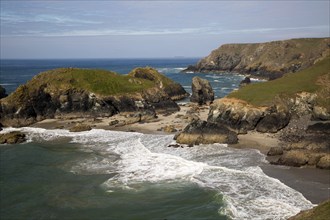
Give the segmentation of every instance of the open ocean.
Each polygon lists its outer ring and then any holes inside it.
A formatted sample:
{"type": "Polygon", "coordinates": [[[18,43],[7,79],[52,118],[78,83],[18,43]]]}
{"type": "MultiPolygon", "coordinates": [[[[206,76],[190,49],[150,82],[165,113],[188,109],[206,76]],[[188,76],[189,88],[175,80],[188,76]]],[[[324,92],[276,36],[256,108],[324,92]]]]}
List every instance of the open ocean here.
{"type": "MultiPolygon", "coordinates": [[[[311,208],[313,204],[300,193],[284,184],[278,180],[268,176],[262,171],[261,166],[268,166],[265,156],[258,151],[249,149],[241,150],[229,148],[223,144],[203,145],[190,148],[167,148],[173,142],[173,135],[157,135],[110,131],[95,129],[84,132],[72,133],[67,130],[49,130],[25,127],[27,128],[6,128],[3,132],[18,130],[28,133],[29,143],[17,145],[1,145],[0,150],[0,219],[57,219],[80,220],[86,219],[141,220],[179,220],[224,219],[283,220],[303,209],[311,208]]],[[[1,60],[0,84],[10,93],[40,72],[59,67],[73,67],[106,69],[126,74],[133,68],[141,66],[151,66],[183,85],[186,90],[190,93],[191,79],[197,75],[207,79],[211,82],[217,97],[222,97],[238,87],[239,83],[244,77],[240,75],[230,74],[199,74],[179,73],[187,66],[195,63],[198,59],[100,59],[87,60],[1,60]]]]}

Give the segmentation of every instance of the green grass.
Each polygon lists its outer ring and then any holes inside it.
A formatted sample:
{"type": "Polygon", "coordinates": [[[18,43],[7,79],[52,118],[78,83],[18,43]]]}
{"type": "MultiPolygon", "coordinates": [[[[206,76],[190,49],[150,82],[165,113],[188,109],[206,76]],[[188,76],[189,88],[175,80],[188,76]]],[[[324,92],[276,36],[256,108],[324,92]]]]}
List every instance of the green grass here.
{"type": "Polygon", "coordinates": [[[62,68],[45,72],[38,75],[28,82],[28,88],[34,88],[39,87],[43,85],[47,85],[47,89],[56,91],[59,90],[65,90],[74,88],[87,90],[97,94],[104,95],[111,95],[127,93],[138,92],[155,86],[155,83],[149,80],[143,79],[137,79],[130,76],[117,74],[113,72],[104,70],[90,69],[66,68],[62,68]]]}
{"type": "Polygon", "coordinates": [[[276,80],[265,82],[263,83],[251,84],[240,89],[228,95],[229,98],[235,98],[240,99],[246,101],[251,104],[257,106],[266,106],[272,104],[276,96],[283,96],[288,97],[293,96],[297,93],[302,92],[312,92],[310,93],[320,92],[325,99],[319,100],[325,105],[329,105],[329,98],[330,94],[326,91],[330,91],[324,87],[330,87],[324,82],[321,86],[319,81],[323,75],[329,75],[327,79],[330,79],[330,57],[325,58],[325,59],[306,69],[295,73],[287,74],[283,77],[276,80]]]}
{"type": "Polygon", "coordinates": [[[327,201],[320,204],[316,207],[312,209],[301,213],[294,217],[290,218],[290,220],[328,220],[330,215],[330,200],[327,201]]]}

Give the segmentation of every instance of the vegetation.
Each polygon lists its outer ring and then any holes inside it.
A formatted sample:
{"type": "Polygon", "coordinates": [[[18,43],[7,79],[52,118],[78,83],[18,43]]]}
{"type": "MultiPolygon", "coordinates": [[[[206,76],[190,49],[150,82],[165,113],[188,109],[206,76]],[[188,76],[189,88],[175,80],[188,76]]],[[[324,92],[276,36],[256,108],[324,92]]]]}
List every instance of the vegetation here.
{"type": "Polygon", "coordinates": [[[329,90],[330,84],[330,57],[328,57],[323,60],[304,70],[294,73],[287,74],[280,78],[275,80],[262,83],[252,84],[246,86],[240,89],[229,94],[228,97],[240,99],[246,101],[251,104],[257,106],[264,106],[271,105],[276,96],[283,97],[291,97],[300,92],[304,92],[317,93],[319,97],[318,100],[319,104],[330,110],[330,94],[329,90]]]}
{"type": "Polygon", "coordinates": [[[289,218],[289,220],[328,220],[330,215],[330,200],[327,201],[320,204],[314,208],[310,210],[304,211],[293,217],[289,218]]]}
{"type": "MultiPolygon", "coordinates": [[[[114,72],[104,70],[90,69],[66,68],[61,68],[48,71],[35,76],[32,80],[27,83],[26,87],[30,89],[43,87],[47,86],[47,90],[54,91],[58,91],[72,89],[81,89],[89,91],[101,95],[110,95],[126,93],[139,92],[152,87],[155,86],[155,83],[147,79],[138,79],[131,76],[125,75],[120,75],[114,72]]],[[[20,90],[24,89],[23,87],[19,87],[20,90]]]]}

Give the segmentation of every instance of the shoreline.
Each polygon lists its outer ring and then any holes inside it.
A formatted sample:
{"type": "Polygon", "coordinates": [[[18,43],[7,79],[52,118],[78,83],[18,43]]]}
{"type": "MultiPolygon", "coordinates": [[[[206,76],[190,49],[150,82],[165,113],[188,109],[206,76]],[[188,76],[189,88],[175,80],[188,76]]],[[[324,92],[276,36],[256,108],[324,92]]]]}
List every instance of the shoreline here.
{"type": "MultiPolygon", "coordinates": [[[[169,134],[173,134],[185,128],[188,124],[191,117],[197,116],[202,120],[207,120],[209,110],[209,106],[204,106],[200,107],[191,103],[180,105],[180,111],[170,114],[158,114],[158,117],[148,122],[139,122],[128,124],[122,123],[130,119],[124,114],[120,114],[104,118],[69,118],[47,119],[29,126],[34,127],[48,129],[69,129],[78,124],[90,125],[90,128],[129,132],[137,132],[145,134],[159,134],[164,135],[169,134]],[[119,123],[111,126],[110,123],[117,120],[119,123]],[[170,132],[165,131],[165,127],[171,127],[170,132]]],[[[314,204],[318,204],[330,198],[330,172],[327,170],[323,170],[312,167],[301,167],[301,168],[268,164],[260,166],[265,174],[280,181],[286,185],[305,195],[303,196],[314,204]]],[[[239,142],[236,144],[229,144],[228,147],[239,149],[256,149],[266,156],[267,161],[271,161],[272,157],[267,157],[267,153],[271,147],[275,147],[280,144],[277,134],[262,133],[251,131],[246,134],[242,134],[238,135],[239,142]]]]}

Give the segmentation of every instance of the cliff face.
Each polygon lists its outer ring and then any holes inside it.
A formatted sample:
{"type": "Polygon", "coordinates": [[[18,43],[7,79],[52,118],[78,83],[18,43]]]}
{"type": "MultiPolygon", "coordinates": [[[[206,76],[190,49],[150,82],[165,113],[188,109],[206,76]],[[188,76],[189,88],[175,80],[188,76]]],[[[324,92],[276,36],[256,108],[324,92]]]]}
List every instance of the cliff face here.
{"type": "Polygon", "coordinates": [[[146,75],[152,76],[155,78],[140,78],[131,74],[126,76],[107,71],[69,68],[65,68],[47,71],[36,76],[26,84],[21,86],[14,92],[7,97],[0,100],[0,122],[5,126],[12,126],[16,127],[29,125],[36,122],[47,118],[62,117],[98,117],[111,116],[119,112],[144,111],[175,111],[180,110],[178,106],[173,100],[184,97],[188,95],[180,85],[165,77],[152,68],[139,68],[138,70],[146,75]]]}
{"type": "Polygon", "coordinates": [[[220,72],[222,71],[237,72],[253,75],[262,78],[274,79],[280,77],[285,73],[294,72],[307,68],[328,55],[330,46],[330,38],[309,38],[307,39],[295,39],[263,43],[247,44],[229,44],[223,45],[217,49],[213,50],[210,55],[200,60],[196,65],[188,67],[185,71],[202,72],[220,72]]]}

